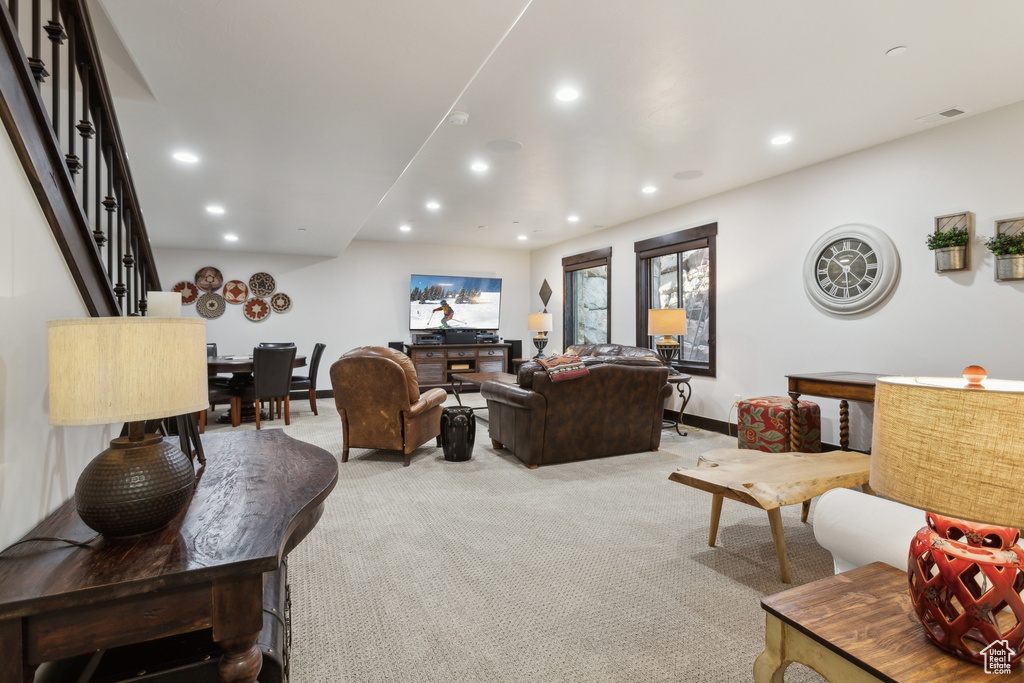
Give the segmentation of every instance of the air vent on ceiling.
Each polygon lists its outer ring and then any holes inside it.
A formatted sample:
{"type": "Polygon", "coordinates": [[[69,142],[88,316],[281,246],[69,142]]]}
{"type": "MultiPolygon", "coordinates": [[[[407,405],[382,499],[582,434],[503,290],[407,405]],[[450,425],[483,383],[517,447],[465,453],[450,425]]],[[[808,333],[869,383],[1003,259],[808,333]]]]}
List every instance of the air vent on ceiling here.
{"type": "Polygon", "coordinates": [[[914,120],[919,122],[929,124],[943,121],[960,116],[966,113],[965,109],[957,107],[953,107],[943,111],[920,117],[914,120]]]}

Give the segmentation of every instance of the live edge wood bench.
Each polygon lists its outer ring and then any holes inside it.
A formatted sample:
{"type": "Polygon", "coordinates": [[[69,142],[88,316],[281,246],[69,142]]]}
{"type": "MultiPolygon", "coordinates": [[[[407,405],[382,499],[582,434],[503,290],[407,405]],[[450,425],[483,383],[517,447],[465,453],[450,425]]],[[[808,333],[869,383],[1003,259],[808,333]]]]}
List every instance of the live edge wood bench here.
{"type": "Polygon", "coordinates": [[[783,582],[791,583],[780,509],[784,505],[803,504],[802,521],[806,523],[810,499],[834,488],[845,488],[859,485],[868,488],[870,456],[852,451],[834,451],[822,453],[772,453],[742,449],[716,449],[701,455],[696,468],[681,468],[670,475],[669,479],[713,494],[708,546],[714,547],[724,497],[763,509],[767,512],[783,582]]]}

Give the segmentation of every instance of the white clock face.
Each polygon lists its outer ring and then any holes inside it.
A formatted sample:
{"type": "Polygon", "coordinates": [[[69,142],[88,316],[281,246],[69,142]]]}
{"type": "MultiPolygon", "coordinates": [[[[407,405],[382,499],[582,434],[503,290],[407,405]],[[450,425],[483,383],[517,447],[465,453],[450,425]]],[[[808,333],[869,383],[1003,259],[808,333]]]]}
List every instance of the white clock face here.
{"type": "Polygon", "coordinates": [[[804,280],[805,290],[815,305],[828,312],[844,315],[862,312],[883,301],[895,286],[899,271],[899,258],[894,245],[883,232],[870,226],[851,224],[834,228],[818,239],[807,255],[804,266],[804,280]]]}

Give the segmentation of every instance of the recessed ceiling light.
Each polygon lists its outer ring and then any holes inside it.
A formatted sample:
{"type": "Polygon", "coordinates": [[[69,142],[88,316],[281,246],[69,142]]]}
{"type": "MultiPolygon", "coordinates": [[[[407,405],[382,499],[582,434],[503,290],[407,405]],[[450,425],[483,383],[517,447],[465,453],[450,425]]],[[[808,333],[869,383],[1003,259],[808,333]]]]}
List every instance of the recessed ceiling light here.
{"type": "Polygon", "coordinates": [[[486,171],[489,168],[487,164],[481,161],[478,161],[471,164],[471,168],[473,171],[480,172],[486,171]]]}
{"type": "Polygon", "coordinates": [[[305,228],[298,228],[298,231],[301,232],[305,232],[308,230],[305,228]]]}
{"type": "Polygon", "coordinates": [[[194,163],[198,162],[199,158],[195,154],[188,152],[180,151],[182,152],[177,152],[172,155],[175,160],[185,163],[194,163]]]}
{"type": "Polygon", "coordinates": [[[220,215],[225,213],[225,209],[221,206],[214,205],[210,205],[206,207],[206,211],[212,214],[220,215]]]}
{"type": "Polygon", "coordinates": [[[685,171],[681,171],[673,174],[672,178],[679,180],[689,180],[699,178],[704,175],[703,171],[697,170],[689,170],[685,171]]]}
{"type": "Polygon", "coordinates": [[[486,147],[492,151],[502,153],[513,153],[522,150],[523,146],[520,142],[512,140],[499,139],[487,142],[486,147]]]}
{"type": "Polygon", "coordinates": [[[792,141],[792,137],[788,135],[783,134],[775,136],[771,140],[771,144],[776,145],[783,145],[788,143],[792,141]]]}
{"type": "Polygon", "coordinates": [[[523,241],[527,240],[527,235],[519,235],[518,238],[518,240],[523,241]]]}
{"type": "Polygon", "coordinates": [[[653,186],[649,185],[644,187],[643,187],[641,191],[646,194],[651,194],[657,191],[657,188],[653,186]]]}
{"type": "Polygon", "coordinates": [[[238,236],[234,234],[225,234],[224,236],[224,240],[234,242],[239,240],[238,236]]]}
{"type": "Polygon", "coordinates": [[[578,215],[573,214],[573,215],[568,216],[567,219],[570,222],[577,222],[580,220],[578,215]]]}
{"type": "Polygon", "coordinates": [[[426,202],[426,208],[430,210],[436,210],[440,208],[439,202],[433,200],[426,202]]]}
{"type": "Polygon", "coordinates": [[[403,232],[407,232],[411,231],[411,227],[406,224],[402,224],[399,229],[403,232]]]}
{"type": "Polygon", "coordinates": [[[897,46],[890,49],[886,52],[886,56],[892,57],[900,55],[907,51],[907,46],[897,46]]]}
{"type": "Polygon", "coordinates": [[[563,87],[556,92],[556,97],[558,100],[567,102],[576,100],[580,95],[579,91],[571,87],[563,87]]]}

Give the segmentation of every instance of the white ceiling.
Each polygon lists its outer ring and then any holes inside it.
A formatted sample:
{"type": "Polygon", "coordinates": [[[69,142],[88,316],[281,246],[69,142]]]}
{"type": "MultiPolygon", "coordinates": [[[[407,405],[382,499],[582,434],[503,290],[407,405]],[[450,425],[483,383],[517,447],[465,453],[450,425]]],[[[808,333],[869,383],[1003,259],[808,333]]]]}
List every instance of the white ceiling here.
{"type": "Polygon", "coordinates": [[[153,246],[317,255],[338,255],[352,238],[534,249],[927,129],[918,118],[957,106],[972,115],[1024,99],[1023,1],[1017,0],[857,0],[715,0],[392,0],[244,0],[92,0],[92,11],[153,246]],[[574,103],[559,102],[553,93],[567,83],[582,93],[574,103]],[[185,148],[202,159],[191,167],[173,161],[170,154],[185,148]],[[486,143],[502,139],[522,143],[518,152],[491,151],[486,143]],[[453,109],[470,114],[465,126],[446,122],[453,109]],[[790,145],[773,146],[769,140],[780,132],[793,136],[790,145]],[[468,169],[474,159],[490,164],[485,174],[468,169]],[[674,173],[702,171],[697,179],[676,180],[674,173]],[[208,203],[226,207],[221,217],[205,212],[208,203]],[[886,57],[887,49],[906,45],[903,55],[886,57]],[[424,207],[431,198],[442,204],[435,212],[424,207]],[[229,231],[241,238],[232,244],[222,238],[229,231]]]}

